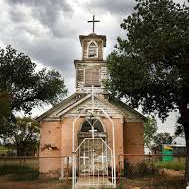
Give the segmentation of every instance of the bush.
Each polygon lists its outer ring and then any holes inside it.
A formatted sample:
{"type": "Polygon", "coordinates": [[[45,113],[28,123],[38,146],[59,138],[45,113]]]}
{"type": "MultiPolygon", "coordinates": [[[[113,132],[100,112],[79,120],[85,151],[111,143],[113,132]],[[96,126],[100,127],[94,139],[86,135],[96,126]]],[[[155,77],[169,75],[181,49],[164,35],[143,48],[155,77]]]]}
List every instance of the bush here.
{"type": "Polygon", "coordinates": [[[141,177],[139,178],[144,177],[151,177],[155,175],[159,175],[159,168],[154,165],[156,164],[149,162],[143,162],[135,164],[132,164],[126,161],[124,163],[124,175],[126,178],[130,178],[133,179],[131,178],[141,177]]]}
{"type": "Polygon", "coordinates": [[[26,166],[16,165],[4,165],[0,166],[0,175],[11,175],[11,179],[12,178],[15,180],[27,180],[25,181],[31,180],[35,180],[39,178],[39,171],[30,167],[26,166]]]}

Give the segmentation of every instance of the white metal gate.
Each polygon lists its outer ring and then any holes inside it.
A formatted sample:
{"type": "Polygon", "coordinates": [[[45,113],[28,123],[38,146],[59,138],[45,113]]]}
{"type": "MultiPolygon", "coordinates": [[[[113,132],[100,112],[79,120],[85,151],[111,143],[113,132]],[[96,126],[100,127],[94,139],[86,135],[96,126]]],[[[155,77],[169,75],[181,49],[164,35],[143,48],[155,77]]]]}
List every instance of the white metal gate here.
{"type": "Polygon", "coordinates": [[[73,122],[72,127],[72,154],[73,152],[72,161],[72,187],[75,188],[76,184],[82,186],[86,185],[90,186],[97,185],[110,186],[116,189],[116,172],[115,139],[115,125],[112,119],[105,110],[101,107],[96,105],[94,102],[95,95],[94,94],[94,88],[92,85],[91,91],[92,107],[85,107],[76,118],[73,122]],[[94,138],[94,128],[91,124],[91,129],[92,138],[85,138],[77,148],[75,148],[75,134],[76,136],[75,129],[75,125],[77,121],[80,117],[85,115],[85,117],[90,116],[96,117],[96,115],[103,114],[108,119],[110,124],[112,128],[112,150],[108,145],[102,138],[94,138]],[[102,146],[101,151],[101,156],[96,155],[97,151],[95,147],[99,142],[102,146]],[[101,163],[102,167],[101,170],[96,169],[95,166],[99,167],[101,163]],[[90,167],[86,167],[86,163],[90,163],[90,167]],[[84,145],[87,145],[91,147],[87,149],[84,145]],[[86,157],[86,151],[89,154],[86,157]],[[81,166],[81,160],[84,163],[81,166]],[[88,143],[88,141],[92,141],[92,143],[88,143]],[[87,181],[86,176],[89,176],[87,181]],[[83,178],[83,183],[82,181],[83,178]]]}
{"type": "Polygon", "coordinates": [[[78,147],[75,152],[75,168],[76,172],[75,172],[77,179],[75,184],[77,184],[74,186],[97,186],[95,185],[102,186],[114,186],[113,182],[113,164],[112,151],[110,148],[102,138],[85,138],[78,147]]]}

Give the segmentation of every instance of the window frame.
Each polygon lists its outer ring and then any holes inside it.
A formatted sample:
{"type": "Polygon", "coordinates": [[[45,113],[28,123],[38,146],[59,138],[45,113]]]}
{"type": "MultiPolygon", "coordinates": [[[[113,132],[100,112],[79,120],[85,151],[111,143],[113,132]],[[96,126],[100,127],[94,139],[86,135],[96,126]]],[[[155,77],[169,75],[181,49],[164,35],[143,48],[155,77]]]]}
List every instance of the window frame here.
{"type": "Polygon", "coordinates": [[[96,42],[96,41],[93,40],[89,42],[87,48],[87,58],[93,59],[94,58],[98,58],[98,46],[96,42]],[[94,43],[96,47],[96,56],[92,57],[89,57],[89,50],[90,46],[93,42],[94,43]]]}

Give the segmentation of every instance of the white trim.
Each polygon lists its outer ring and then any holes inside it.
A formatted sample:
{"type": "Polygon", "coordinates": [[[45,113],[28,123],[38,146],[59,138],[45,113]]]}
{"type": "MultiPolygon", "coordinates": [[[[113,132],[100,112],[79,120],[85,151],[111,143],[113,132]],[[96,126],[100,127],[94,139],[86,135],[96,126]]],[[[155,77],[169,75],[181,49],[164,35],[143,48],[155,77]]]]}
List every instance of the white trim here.
{"type": "MultiPolygon", "coordinates": [[[[103,122],[104,121],[102,121],[100,116],[95,116],[96,120],[100,121],[101,125],[102,123],[103,131],[106,132],[106,128],[103,122]]],[[[86,121],[85,117],[81,123],[80,122],[79,128],[79,132],[81,132],[82,126],[85,121],[86,121]]],[[[86,117],[88,114],[81,114],[86,117]]]]}
{"type": "Polygon", "coordinates": [[[87,47],[87,58],[93,59],[94,58],[98,58],[98,54],[99,50],[98,49],[99,49],[98,45],[95,40],[92,40],[88,42],[87,47]],[[97,48],[97,53],[95,57],[89,57],[89,47],[91,43],[94,43],[95,44],[97,48]]]}
{"type": "Polygon", "coordinates": [[[63,110],[61,110],[55,115],[59,117],[60,116],[72,109],[78,105],[82,102],[86,100],[90,97],[91,97],[91,94],[88,95],[84,97],[78,101],[74,103],[74,104],[63,110]]]}
{"type": "MultiPolygon", "coordinates": [[[[94,100],[93,100],[92,101],[92,107],[83,108],[83,109],[79,115],[76,118],[73,122],[72,127],[72,151],[73,155],[72,168],[72,187],[73,189],[76,185],[77,178],[76,173],[77,166],[76,165],[76,152],[78,148],[75,148],[75,124],[78,119],[82,116],[86,109],[91,109],[93,113],[93,109],[97,109],[101,110],[104,114],[109,120],[111,122],[112,128],[112,135],[113,143],[112,156],[112,185],[115,189],[116,187],[116,164],[115,157],[116,159],[115,152],[115,124],[111,117],[110,117],[102,107],[96,106],[94,104],[94,100]]],[[[93,92],[93,87],[92,90],[91,95],[96,97],[93,92]]],[[[92,116],[96,117],[95,115],[92,116]]],[[[93,98],[92,96],[92,100],[93,98]]]]}

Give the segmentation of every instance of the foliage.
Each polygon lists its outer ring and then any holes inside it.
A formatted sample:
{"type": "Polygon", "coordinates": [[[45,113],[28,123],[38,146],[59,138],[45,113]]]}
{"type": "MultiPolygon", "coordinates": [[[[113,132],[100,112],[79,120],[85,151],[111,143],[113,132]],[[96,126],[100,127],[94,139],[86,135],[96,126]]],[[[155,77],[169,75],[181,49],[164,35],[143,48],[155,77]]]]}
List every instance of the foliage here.
{"type": "Polygon", "coordinates": [[[33,107],[37,105],[42,105],[44,102],[54,104],[62,100],[65,95],[67,91],[65,88],[64,81],[61,76],[57,71],[53,70],[48,70],[45,68],[40,71],[36,72],[36,63],[32,62],[30,58],[22,53],[19,53],[14,49],[10,46],[7,46],[5,50],[1,48],[0,51],[0,91],[7,91],[10,96],[11,100],[11,111],[18,111],[22,110],[26,112],[26,113],[30,112],[33,107]]]}
{"type": "Polygon", "coordinates": [[[147,121],[144,124],[144,142],[145,146],[149,148],[150,150],[153,144],[153,141],[157,131],[157,122],[155,118],[153,117],[147,117],[147,121]]]}
{"type": "Polygon", "coordinates": [[[153,112],[159,115],[160,118],[164,120],[170,112],[176,109],[179,110],[181,116],[180,119],[184,129],[186,141],[188,158],[186,165],[186,181],[189,181],[189,110],[188,106],[189,102],[189,37],[189,8],[188,4],[181,5],[175,3],[171,0],[137,0],[134,13],[133,13],[124,20],[120,27],[127,31],[125,33],[126,38],[118,37],[118,43],[115,51],[111,53],[107,59],[107,63],[110,75],[110,79],[107,83],[108,88],[112,94],[120,97],[124,97],[131,106],[135,108],[139,107],[140,104],[144,113],[149,113],[153,112]]]}
{"type": "Polygon", "coordinates": [[[0,48],[0,105],[0,138],[4,140],[11,135],[16,131],[17,131],[16,120],[14,115],[16,111],[24,111],[24,113],[30,113],[33,107],[37,106],[41,106],[45,103],[55,104],[61,101],[67,93],[67,89],[65,88],[64,81],[60,74],[54,70],[48,70],[45,68],[39,71],[36,70],[36,63],[32,62],[30,58],[22,53],[19,53],[9,45],[5,49],[0,48]],[[16,127],[14,131],[14,126],[16,127]]]}
{"type": "Polygon", "coordinates": [[[173,140],[173,137],[169,134],[171,133],[164,132],[166,133],[158,133],[155,135],[153,140],[156,146],[158,146],[162,144],[171,144],[173,140]]]}
{"type": "Polygon", "coordinates": [[[166,132],[162,133],[161,131],[161,133],[157,133],[157,128],[158,130],[157,123],[157,122],[155,118],[153,117],[146,117],[148,118],[146,122],[144,124],[144,140],[145,146],[146,146],[150,149],[154,146],[158,146],[162,144],[171,144],[173,140],[173,136],[169,135],[171,134],[166,132]]]}
{"type": "Polygon", "coordinates": [[[1,165],[0,168],[0,175],[7,175],[12,176],[10,177],[14,180],[20,181],[23,180],[27,181],[31,180],[35,180],[39,178],[39,171],[28,166],[20,165],[1,165]]]}
{"type": "Polygon", "coordinates": [[[164,168],[178,171],[183,170],[184,170],[185,166],[185,162],[182,158],[182,161],[178,162],[180,161],[165,162],[163,162],[161,161],[156,163],[156,166],[159,168],[164,168]]]}
{"type": "Polygon", "coordinates": [[[124,176],[126,176],[126,177],[131,179],[139,177],[141,178],[146,177],[152,177],[156,175],[156,176],[159,175],[159,170],[155,165],[154,163],[148,162],[143,162],[135,164],[128,163],[127,161],[124,161],[124,176]]]}
{"type": "Polygon", "coordinates": [[[7,153],[9,150],[9,148],[4,146],[1,146],[0,144],[0,156],[4,156],[3,155],[7,154],[7,153]]]}
{"type": "Polygon", "coordinates": [[[179,117],[175,126],[175,137],[179,137],[177,136],[181,137],[185,137],[184,133],[184,129],[182,123],[181,118],[179,117]]]}
{"type": "MultiPolygon", "coordinates": [[[[7,91],[1,91],[0,89],[0,105],[1,103],[0,110],[0,124],[2,124],[5,118],[9,116],[10,114],[10,101],[11,103],[10,97],[7,91]]],[[[0,129],[1,130],[1,126],[0,129]]],[[[0,132],[1,134],[1,131],[0,132]]]]}
{"type": "Polygon", "coordinates": [[[12,147],[16,149],[18,157],[19,156],[33,155],[32,152],[36,150],[38,148],[39,140],[39,123],[35,121],[29,117],[19,118],[20,117],[16,118],[16,122],[15,123],[11,123],[11,125],[13,129],[11,129],[12,131],[9,135],[8,139],[7,137],[5,143],[12,144],[12,147]]]}
{"type": "Polygon", "coordinates": [[[4,91],[0,90],[0,137],[2,137],[2,133],[7,133],[8,129],[5,125],[5,121],[11,117],[11,101],[10,96],[7,91],[4,91]]]}

